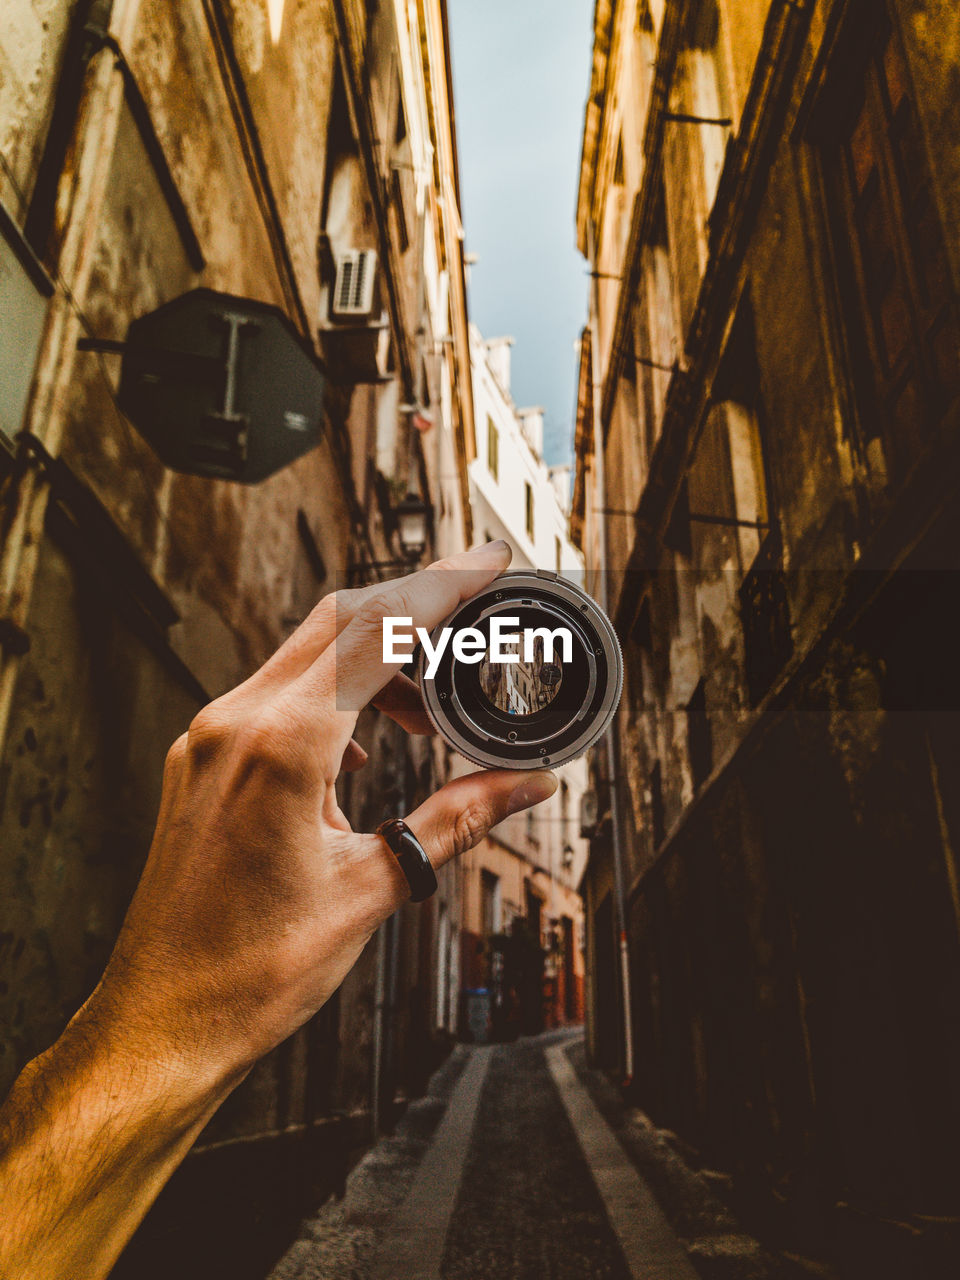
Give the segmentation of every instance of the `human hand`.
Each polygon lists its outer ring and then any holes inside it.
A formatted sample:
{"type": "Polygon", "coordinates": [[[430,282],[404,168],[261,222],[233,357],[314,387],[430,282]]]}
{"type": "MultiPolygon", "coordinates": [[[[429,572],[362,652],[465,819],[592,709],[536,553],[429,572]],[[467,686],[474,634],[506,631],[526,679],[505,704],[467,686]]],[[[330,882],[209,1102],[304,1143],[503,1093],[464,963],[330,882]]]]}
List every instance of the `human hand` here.
{"type": "MultiPolygon", "coordinates": [[[[451,559],[402,580],[324,599],[287,643],[250,679],[200,712],[167,757],[159,818],[142,877],[108,966],[97,988],[54,1046],[25,1068],[0,1112],[0,1170],[6,1212],[0,1216],[0,1274],[13,1280],[54,1280],[65,1275],[104,1277],[142,1217],[217,1106],[255,1062],[313,1015],[344,978],[373,932],[410,894],[395,857],[379,836],[353,832],[337,804],[335,784],[340,767],[359,768],[366,757],[351,737],[359,711],[372,701],[410,731],[431,731],[416,686],[382,661],[382,620],[401,615],[430,630],[507,566],[510,548],[501,542],[451,559]]],[[[557,783],[551,774],[489,771],[451,781],[408,817],[435,867],[476,844],[496,822],[551,795],[557,783]]]]}
{"type": "MultiPolygon", "coordinates": [[[[123,1042],[215,1087],[229,1088],[262,1056],[310,1018],[339,985],[380,923],[410,896],[407,882],[381,837],[353,832],[337,804],[335,781],[342,765],[357,768],[365,757],[351,738],[359,710],[372,700],[410,730],[430,731],[416,686],[382,661],[382,618],[412,617],[414,625],[433,629],[457,604],[488,584],[509,563],[509,547],[496,543],[393,582],[325,598],[279,652],[248,681],[202,710],[168,756],[160,815],[147,863],[110,964],[84,1015],[124,1032],[123,1042]]],[[[478,772],[450,783],[406,818],[436,867],[476,844],[497,821],[552,794],[557,782],[550,773],[478,772]]]]}

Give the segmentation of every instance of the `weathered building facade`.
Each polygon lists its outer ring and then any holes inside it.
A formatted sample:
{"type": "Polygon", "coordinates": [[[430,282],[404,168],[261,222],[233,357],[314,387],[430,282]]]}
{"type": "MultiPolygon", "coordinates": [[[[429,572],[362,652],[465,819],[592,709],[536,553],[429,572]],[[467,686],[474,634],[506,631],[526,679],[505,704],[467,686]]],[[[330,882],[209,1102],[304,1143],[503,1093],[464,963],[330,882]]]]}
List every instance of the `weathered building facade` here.
{"type": "MultiPolygon", "coordinates": [[[[52,1041],[101,972],[149,844],[165,752],[204,701],[233,686],[263,661],[323,594],[465,546],[471,538],[466,469],[474,448],[470,367],[445,8],[440,0],[204,0],[148,4],[133,0],[12,0],[0,19],[0,1091],[24,1062],[52,1041]],[[322,443],[257,486],[178,473],[164,466],[116,405],[121,360],[102,346],[124,340],[130,322],[199,286],[278,307],[326,376],[322,443]],[[403,556],[397,511],[408,494],[427,506],[429,544],[403,556]]],[[[263,1275],[306,1206],[337,1185],[355,1152],[392,1117],[395,1100],[420,1089],[455,1027],[459,946],[435,927],[440,914],[459,921],[460,873],[449,867],[433,902],[401,912],[378,935],[346,983],[312,1023],[258,1066],[214,1120],[118,1266],[116,1275],[263,1275]]],[[[425,740],[404,747],[394,724],[369,712],[357,731],[371,761],[345,784],[341,803],[355,825],[370,826],[420,801],[448,769],[444,752],[425,740]]]]}
{"type": "Polygon", "coordinates": [[[828,1261],[847,1276],[952,1276],[958,1267],[960,1079],[960,737],[952,619],[957,603],[960,394],[960,169],[958,165],[960,12],[935,0],[598,0],[578,211],[578,241],[592,268],[591,313],[581,345],[573,528],[595,593],[605,592],[625,646],[626,683],[615,736],[615,776],[594,756],[599,811],[586,877],[592,1054],[623,1071],[629,1035],[637,1101],[732,1176],[741,1207],[787,1248],[828,1261]],[[629,944],[630,1001],[625,1009],[615,952],[621,923],[629,944]]]}

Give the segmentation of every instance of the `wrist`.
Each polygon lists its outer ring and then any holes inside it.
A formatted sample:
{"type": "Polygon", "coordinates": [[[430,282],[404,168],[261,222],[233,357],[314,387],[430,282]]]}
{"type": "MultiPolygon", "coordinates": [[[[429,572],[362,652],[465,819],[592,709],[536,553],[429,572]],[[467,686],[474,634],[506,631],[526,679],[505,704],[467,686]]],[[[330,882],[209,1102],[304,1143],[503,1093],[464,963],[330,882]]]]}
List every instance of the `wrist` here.
{"type": "Polygon", "coordinates": [[[148,1125],[152,1116],[175,1137],[178,1132],[201,1127],[249,1070],[249,1066],[241,1067],[227,1053],[217,1054],[186,1025],[178,1027],[164,1011],[145,1001],[116,1001],[102,983],[71,1021],[55,1048],[86,1063],[91,1079],[102,1082],[105,1076],[113,1080],[118,1104],[130,1099],[148,1125]]]}
{"type": "Polygon", "coordinates": [[[0,1180],[3,1184],[6,1213],[0,1223],[0,1272],[6,1277],[39,1280],[67,1275],[105,1276],[151,1203],[230,1088],[224,1081],[188,1069],[184,1058],[161,1051],[133,1029],[122,1029],[107,1017],[94,994],[53,1046],[23,1070],[0,1113],[0,1180]]]}

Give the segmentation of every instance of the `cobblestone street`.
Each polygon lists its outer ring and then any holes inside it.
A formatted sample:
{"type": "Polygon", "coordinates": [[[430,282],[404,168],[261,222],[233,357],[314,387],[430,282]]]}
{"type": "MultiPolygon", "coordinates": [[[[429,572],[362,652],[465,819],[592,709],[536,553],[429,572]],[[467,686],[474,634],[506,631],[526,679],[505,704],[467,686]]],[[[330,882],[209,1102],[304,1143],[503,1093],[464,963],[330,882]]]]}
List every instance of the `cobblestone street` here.
{"type": "Polygon", "coordinates": [[[641,1113],[624,1108],[613,1086],[585,1066],[582,1039],[568,1033],[550,1033],[501,1047],[458,1048],[434,1079],[429,1096],[411,1106],[395,1133],[375,1147],[352,1173],[344,1201],[329,1203],[303,1225],[301,1237],[273,1271],[270,1280],[422,1280],[439,1275],[449,1280],[594,1280],[636,1277],[655,1280],[785,1280],[803,1272],[767,1254],[741,1229],[710,1189],[710,1178],[686,1165],[670,1136],[658,1132],[641,1113]]]}

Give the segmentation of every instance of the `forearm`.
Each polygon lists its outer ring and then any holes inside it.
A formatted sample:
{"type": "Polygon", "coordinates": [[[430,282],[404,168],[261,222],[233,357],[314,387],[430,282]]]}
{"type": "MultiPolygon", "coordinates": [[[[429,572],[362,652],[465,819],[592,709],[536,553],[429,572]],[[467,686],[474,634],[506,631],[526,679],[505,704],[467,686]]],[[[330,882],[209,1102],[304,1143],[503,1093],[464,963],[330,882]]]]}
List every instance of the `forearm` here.
{"type": "Polygon", "coordinates": [[[83,1010],[52,1048],[25,1068],[0,1112],[0,1274],[7,1280],[60,1280],[65,1276],[82,1276],[87,1280],[105,1276],[155,1198],[230,1086],[193,1076],[183,1063],[132,1052],[88,1010],[83,1010]]]}

